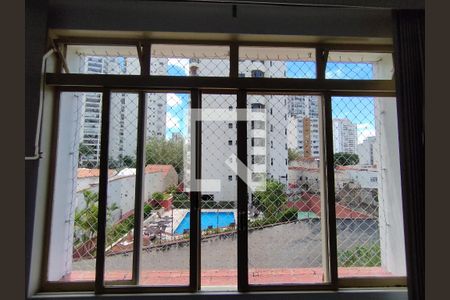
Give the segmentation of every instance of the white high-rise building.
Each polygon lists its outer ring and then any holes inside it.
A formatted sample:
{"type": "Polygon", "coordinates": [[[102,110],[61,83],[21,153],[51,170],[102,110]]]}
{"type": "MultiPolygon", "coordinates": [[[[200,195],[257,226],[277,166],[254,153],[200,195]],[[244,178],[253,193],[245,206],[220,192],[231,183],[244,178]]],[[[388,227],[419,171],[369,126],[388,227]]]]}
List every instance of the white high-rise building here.
{"type": "MultiPolygon", "coordinates": [[[[248,156],[247,160],[248,166],[252,171],[251,178],[256,181],[262,181],[266,178],[276,180],[287,185],[288,165],[288,113],[287,96],[273,95],[247,95],[247,106],[251,111],[265,113],[263,120],[254,120],[248,123],[248,137],[247,142],[248,156]]],[[[237,175],[228,165],[237,163],[230,156],[237,155],[237,138],[236,121],[219,121],[215,122],[202,122],[202,179],[211,179],[220,180],[220,192],[203,191],[216,201],[236,201],[237,175]]],[[[239,62],[239,77],[284,77],[286,68],[284,62],[280,61],[245,60],[239,62]]],[[[213,68],[213,76],[229,76],[229,63],[225,60],[219,64],[210,59],[190,59],[190,76],[210,76],[213,68]]],[[[237,103],[236,95],[202,94],[202,108],[230,110],[235,110],[237,103]]],[[[185,163],[185,168],[189,168],[189,163],[185,163]]],[[[190,174],[189,170],[185,170],[185,174],[190,174]]],[[[189,151],[185,157],[190,157],[189,151]]]]}
{"type": "Polygon", "coordinates": [[[362,165],[372,165],[370,166],[376,165],[376,155],[374,155],[374,150],[376,141],[376,137],[375,136],[372,136],[365,138],[363,142],[362,143],[357,145],[357,152],[359,159],[359,164],[362,165]]]}
{"type": "Polygon", "coordinates": [[[353,123],[348,119],[333,119],[333,141],[334,153],[356,153],[357,135],[357,125],[353,123]]]}
{"type": "MultiPolygon", "coordinates": [[[[138,106],[138,95],[135,93],[111,93],[110,142],[111,145],[109,154],[112,159],[116,159],[127,156],[135,156],[136,150],[138,106]]],[[[86,164],[91,167],[98,166],[100,158],[101,106],[101,93],[84,93],[82,101],[82,132],[80,135],[80,143],[88,147],[89,154],[81,157],[82,163],[86,164]]],[[[80,71],[84,73],[95,74],[125,74],[134,75],[140,73],[139,59],[133,57],[81,56],[80,71]]],[[[147,94],[147,129],[146,138],[149,139],[153,137],[161,138],[165,138],[166,132],[166,115],[167,103],[166,94],[162,93],[156,93],[154,94],[147,94]]],[[[158,59],[152,60],[152,67],[160,74],[167,74],[167,59],[158,59]]]]}

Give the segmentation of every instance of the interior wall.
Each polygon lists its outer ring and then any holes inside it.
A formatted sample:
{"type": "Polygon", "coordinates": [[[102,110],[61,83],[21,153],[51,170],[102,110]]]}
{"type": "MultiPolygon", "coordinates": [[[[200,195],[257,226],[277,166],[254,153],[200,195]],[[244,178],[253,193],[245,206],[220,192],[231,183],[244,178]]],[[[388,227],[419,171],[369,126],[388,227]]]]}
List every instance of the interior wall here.
{"type": "Polygon", "coordinates": [[[321,8],[307,7],[238,5],[236,17],[232,17],[232,4],[189,3],[150,1],[109,1],[107,6],[104,0],[91,0],[88,5],[82,0],[67,1],[63,0],[50,1],[49,20],[49,28],[101,30],[150,31],[175,32],[199,32],[257,34],[308,35],[371,37],[391,37],[392,23],[390,10],[370,10],[358,8],[321,8]]]}
{"type": "MultiPolygon", "coordinates": [[[[26,21],[25,26],[26,30],[25,39],[25,128],[25,156],[34,156],[34,149],[36,126],[39,104],[41,69],[42,58],[46,51],[47,21],[47,1],[26,1],[25,6],[25,11],[26,21]]],[[[28,295],[29,279],[31,264],[32,243],[36,201],[36,186],[38,174],[39,160],[25,160],[25,245],[26,292],[28,295]]],[[[33,272],[36,276],[38,274],[33,272]]]]}

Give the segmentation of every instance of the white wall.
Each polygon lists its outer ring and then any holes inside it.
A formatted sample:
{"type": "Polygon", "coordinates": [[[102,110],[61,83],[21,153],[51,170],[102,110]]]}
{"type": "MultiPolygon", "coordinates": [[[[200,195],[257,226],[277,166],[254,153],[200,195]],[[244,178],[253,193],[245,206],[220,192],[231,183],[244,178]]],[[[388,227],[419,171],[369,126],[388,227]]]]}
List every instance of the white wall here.
{"type": "Polygon", "coordinates": [[[376,100],[376,114],[379,121],[377,124],[377,152],[380,153],[378,167],[380,176],[379,189],[379,222],[382,265],[389,271],[396,275],[406,275],[406,266],[402,206],[399,152],[396,106],[396,102],[395,98],[381,98],[376,100]]]}
{"type": "MultiPolygon", "coordinates": [[[[135,175],[129,175],[127,176],[117,176],[110,178],[108,185],[108,191],[107,202],[108,206],[115,204],[119,207],[120,213],[115,213],[110,221],[115,222],[120,218],[122,214],[126,213],[134,209],[135,193],[135,175]]],[[[143,201],[150,200],[153,193],[156,192],[163,192],[171,185],[177,185],[177,177],[171,176],[170,172],[165,178],[162,172],[157,172],[155,173],[146,173],[144,183],[145,184],[143,201]]],[[[78,190],[76,197],[77,197],[77,209],[80,210],[85,208],[85,203],[83,193],[86,189],[93,192],[98,192],[98,179],[89,187],[82,190],[78,190]]]]}
{"type": "Polygon", "coordinates": [[[79,103],[72,101],[73,93],[64,93],[61,95],[60,108],[58,144],[55,183],[53,202],[52,224],[49,254],[48,277],[49,281],[58,280],[71,268],[72,258],[73,230],[73,220],[76,204],[76,183],[78,159],[79,121],[80,114],[78,108],[79,103]]]}
{"type": "Polygon", "coordinates": [[[378,184],[378,170],[376,169],[351,169],[343,171],[348,174],[350,180],[357,184],[362,188],[376,189],[379,185],[378,184]]]}

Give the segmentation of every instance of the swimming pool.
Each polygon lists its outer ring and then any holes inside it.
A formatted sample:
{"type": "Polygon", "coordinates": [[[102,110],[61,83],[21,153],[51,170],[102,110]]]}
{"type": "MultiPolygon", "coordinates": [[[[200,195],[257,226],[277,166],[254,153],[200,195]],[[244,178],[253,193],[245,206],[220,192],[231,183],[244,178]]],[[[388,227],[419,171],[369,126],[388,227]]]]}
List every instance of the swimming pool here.
{"type": "MultiPolygon", "coordinates": [[[[210,225],[214,228],[221,227],[228,227],[231,223],[235,223],[234,212],[201,212],[201,230],[206,230],[210,225]]],[[[177,234],[183,234],[184,230],[189,229],[190,227],[190,212],[188,212],[183,219],[176,229],[174,233],[177,234]]]]}

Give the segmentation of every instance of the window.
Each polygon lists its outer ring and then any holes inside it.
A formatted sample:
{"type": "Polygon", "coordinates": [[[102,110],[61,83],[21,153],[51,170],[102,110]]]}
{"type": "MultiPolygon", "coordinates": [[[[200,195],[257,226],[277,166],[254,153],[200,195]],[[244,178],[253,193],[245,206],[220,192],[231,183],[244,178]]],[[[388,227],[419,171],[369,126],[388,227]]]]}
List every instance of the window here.
{"type": "Polygon", "coordinates": [[[256,77],[256,78],[260,77],[264,77],[264,72],[260,70],[252,70],[251,73],[251,77],[256,77]]]}
{"type": "Polygon", "coordinates": [[[257,112],[262,111],[265,107],[265,105],[260,103],[252,103],[251,106],[252,111],[257,112]]]}
{"type": "MultiPolygon", "coordinates": [[[[404,254],[401,248],[402,226],[387,226],[386,209],[401,217],[401,194],[387,192],[399,190],[399,170],[397,149],[395,99],[369,81],[362,85],[357,81],[352,88],[369,97],[338,96],[351,94],[336,80],[328,81],[326,88],[321,85],[328,78],[316,79],[315,49],[300,49],[239,46],[239,69],[230,80],[230,46],[213,46],[179,45],[152,44],[150,49],[144,49],[152,58],[147,64],[151,75],[178,77],[176,81],[168,80],[164,88],[150,80],[144,87],[142,78],[136,83],[131,75],[127,87],[103,84],[100,90],[85,73],[79,77],[87,91],[75,92],[63,85],[53,82],[61,92],[55,170],[53,174],[53,211],[50,217],[52,231],[48,239],[47,283],[88,282],[93,290],[96,273],[102,276],[102,286],[107,291],[131,288],[141,288],[153,292],[162,287],[177,291],[192,291],[198,288],[192,278],[201,278],[201,289],[238,289],[239,283],[248,282],[247,290],[298,289],[352,284],[364,277],[405,279],[404,254]],[[249,183],[235,175],[239,161],[248,161],[249,183]],[[286,87],[281,78],[308,78],[303,85],[286,87]],[[239,233],[246,238],[247,251],[240,251],[236,238],[239,233]],[[248,272],[238,275],[236,261],[247,262],[248,272]],[[195,191],[194,179],[199,170],[204,190],[195,191]],[[202,119],[198,123],[190,108],[202,107],[202,119]],[[321,158],[334,155],[334,164],[326,166],[321,158]],[[267,78],[261,80],[236,79],[242,75],[267,78]],[[248,113],[245,121],[237,119],[242,108],[248,113]],[[332,262],[336,262],[338,278],[330,270],[332,262]],[[229,86],[239,80],[239,87],[223,89],[222,85],[229,86]],[[335,204],[335,214],[330,216],[329,203],[335,204]],[[96,271],[97,260],[102,261],[104,268],[96,271]],[[333,147],[326,148],[328,136],[332,138],[333,147]],[[201,261],[196,262],[191,253],[199,253],[201,261]],[[197,85],[208,75],[215,78],[197,85]],[[331,228],[336,230],[336,237],[330,238],[331,228]],[[137,271],[140,276],[139,282],[134,282],[137,271]],[[332,86],[333,96],[325,92],[332,86]],[[238,222],[247,222],[246,226],[238,227],[238,222]],[[270,148],[266,150],[269,131],[270,148]],[[200,199],[201,206],[191,204],[200,199]],[[215,117],[207,114],[219,111],[215,117]],[[199,214],[190,214],[196,208],[199,214]]],[[[89,73],[104,67],[128,77],[127,55],[117,64],[117,59],[93,58],[89,73]]],[[[95,79],[107,83],[110,79],[102,73],[95,79]]],[[[328,71],[344,69],[331,65],[335,57],[327,65],[328,71]]],[[[57,74],[52,78],[66,78],[66,74],[57,74]]],[[[383,72],[374,67],[371,72],[383,72]]]]}
{"type": "Polygon", "coordinates": [[[251,142],[251,146],[254,147],[261,147],[265,146],[265,139],[263,138],[252,138],[251,142]]]}
{"type": "Polygon", "coordinates": [[[252,162],[252,164],[265,164],[265,156],[263,155],[253,155],[251,156],[252,162]]]}

